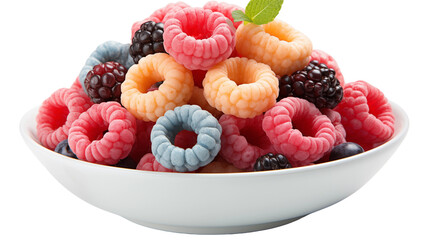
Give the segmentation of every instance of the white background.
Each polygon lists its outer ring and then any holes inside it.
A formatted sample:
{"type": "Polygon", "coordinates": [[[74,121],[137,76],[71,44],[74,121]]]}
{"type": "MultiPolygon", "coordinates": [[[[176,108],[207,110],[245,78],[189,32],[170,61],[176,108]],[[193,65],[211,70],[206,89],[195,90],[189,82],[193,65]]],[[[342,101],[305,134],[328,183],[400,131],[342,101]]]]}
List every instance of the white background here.
{"type": "MultiPolygon", "coordinates": [[[[43,167],[24,144],[18,130],[19,120],[26,111],[38,105],[54,91],[62,87],[69,87],[75,79],[89,54],[101,43],[107,40],[129,42],[132,23],[142,19],[169,2],[164,0],[150,1],[65,1],[2,1],[0,8],[1,27],[0,48],[1,103],[0,146],[1,150],[0,181],[0,239],[156,239],[160,238],[181,239],[332,239],[428,239],[428,182],[429,164],[427,135],[429,134],[427,116],[429,88],[428,15],[424,0],[392,1],[361,0],[357,1],[325,0],[286,0],[278,18],[288,22],[312,39],[314,48],[323,50],[335,57],[341,68],[347,82],[364,79],[382,90],[388,98],[405,108],[411,121],[409,134],[397,152],[371,181],[352,196],[333,206],[310,215],[296,222],[273,229],[252,233],[221,236],[206,236],[179,234],[155,230],[137,225],[117,216],[96,208],[77,198],[61,186],[43,167]]],[[[186,1],[193,6],[202,6],[206,1],[186,1]]],[[[245,7],[247,0],[233,0],[235,4],[245,7]]],[[[280,207],[270,206],[267,200],[267,208],[280,207]]]]}

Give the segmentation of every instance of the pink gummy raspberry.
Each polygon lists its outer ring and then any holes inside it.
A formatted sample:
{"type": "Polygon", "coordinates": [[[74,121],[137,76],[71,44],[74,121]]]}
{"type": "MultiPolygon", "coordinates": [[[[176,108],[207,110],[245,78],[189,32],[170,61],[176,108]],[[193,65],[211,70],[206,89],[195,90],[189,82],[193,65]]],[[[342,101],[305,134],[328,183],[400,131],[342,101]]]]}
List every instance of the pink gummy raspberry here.
{"type": "Polygon", "coordinates": [[[373,148],[385,142],[393,135],[395,119],[391,107],[387,99],[380,90],[364,81],[358,81],[345,84],[343,100],[340,103],[334,110],[338,111],[341,115],[341,120],[347,134],[347,141],[356,143],[360,145],[366,150],[373,148]]]}
{"type": "Polygon", "coordinates": [[[315,105],[303,99],[292,97],[281,99],[275,106],[265,113],[262,126],[277,152],[285,155],[293,167],[306,166],[319,159],[326,153],[332,149],[336,138],[335,129],[331,121],[327,116],[323,115],[315,105]]]}
{"type": "Polygon", "coordinates": [[[221,13],[212,11],[207,9],[197,8],[186,8],[175,13],[166,21],[164,29],[164,48],[176,61],[183,65],[188,69],[193,70],[207,70],[212,66],[228,58],[235,47],[235,29],[232,25],[231,21],[221,13]]]}
{"type": "Polygon", "coordinates": [[[344,82],[344,77],[337,63],[334,58],[325,52],[321,50],[313,50],[311,55],[310,57],[310,61],[315,60],[316,60],[320,63],[324,63],[326,65],[330,68],[334,69],[336,73],[336,77],[339,81],[341,86],[344,87],[345,81],[344,82]]]}
{"type": "Polygon", "coordinates": [[[119,160],[127,157],[131,150],[136,138],[136,121],[133,115],[130,113],[117,102],[111,101],[92,105],[89,109],[80,115],[78,119],[74,121],[69,131],[68,141],[71,149],[79,159],[95,163],[107,165],[113,165],[119,162],[119,160]]]}
{"type": "Polygon", "coordinates": [[[136,168],[138,170],[152,171],[165,172],[175,172],[174,170],[163,167],[158,161],[156,161],[155,157],[152,153],[148,153],[144,155],[139,162],[136,168]]]}
{"type": "Polygon", "coordinates": [[[238,6],[231,4],[223,2],[209,1],[203,7],[204,9],[208,9],[214,12],[219,12],[221,13],[231,21],[236,29],[238,28],[238,27],[242,22],[243,21],[238,22],[234,22],[234,18],[232,16],[232,12],[236,10],[240,10],[244,12],[245,10],[242,8],[238,6]]]}
{"type": "Polygon", "coordinates": [[[221,146],[220,155],[227,161],[233,164],[235,167],[246,170],[252,169],[255,162],[258,157],[273,151],[274,150],[267,136],[262,128],[263,115],[259,115],[253,118],[244,119],[236,117],[232,115],[225,115],[220,116],[219,122],[222,127],[221,146]]]}
{"type": "Polygon", "coordinates": [[[326,109],[321,109],[321,112],[328,117],[331,121],[335,129],[335,137],[336,135],[334,146],[336,146],[338,145],[346,142],[346,132],[341,122],[341,116],[338,112],[331,109],[325,108],[326,109]]]}
{"type": "Polygon", "coordinates": [[[75,80],[70,88],[73,89],[81,90],[83,91],[82,85],[81,84],[79,80],[79,77],[77,77],[76,80],[75,80]]]}
{"type": "Polygon", "coordinates": [[[151,144],[150,137],[151,131],[155,123],[156,122],[146,122],[142,120],[136,119],[136,139],[131,151],[129,155],[136,163],[138,163],[142,157],[146,154],[151,152],[151,144]]]}
{"type": "Polygon", "coordinates": [[[145,20],[135,22],[132,26],[132,34],[131,39],[133,38],[136,31],[140,29],[140,27],[143,23],[148,21],[161,22],[165,23],[166,20],[173,14],[178,11],[179,11],[184,8],[190,7],[190,6],[183,2],[178,2],[176,3],[170,3],[168,4],[164,7],[157,10],[153,13],[147,18],[143,19],[145,20]]]}
{"type": "Polygon", "coordinates": [[[64,140],[68,137],[70,127],[74,121],[78,118],[81,113],[85,111],[91,106],[91,102],[88,96],[82,92],[76,89],[69,89],[63,88],[56,91],[47,99],[42,104],[36,118],[38,139],[43,146],[52,150],[57,146],[57,144],[64,140]]]}

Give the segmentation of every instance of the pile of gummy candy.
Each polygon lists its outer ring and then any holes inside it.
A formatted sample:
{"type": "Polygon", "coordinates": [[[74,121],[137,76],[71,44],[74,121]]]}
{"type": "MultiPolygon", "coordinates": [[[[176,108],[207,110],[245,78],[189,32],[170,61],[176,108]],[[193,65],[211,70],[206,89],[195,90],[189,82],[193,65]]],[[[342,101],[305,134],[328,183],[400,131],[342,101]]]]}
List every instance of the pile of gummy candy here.
{"type": "Polygon", "coordinates": [[[174,172],[236,172],[270,170],[306,166],[339,159],[367,151],[388,141],[394,133],[394,116],[389,102],[380,90],[364,81],[346,82],[336,61],[324,51],[313,49],[310,39],[287,23],[276,18],[284,1],[251,0],[245,9],[228,3],[208,2],[202,7],[192,7],[182,2],[168,4],[143,20],[133,23],[131,41],[125,44],[113,41],[104,42],[91,53],[71,88],[58,89],[41,105],[36,119],[38,139],[43,146],[64,155],[93,163],[151,171],[174,172]]]}

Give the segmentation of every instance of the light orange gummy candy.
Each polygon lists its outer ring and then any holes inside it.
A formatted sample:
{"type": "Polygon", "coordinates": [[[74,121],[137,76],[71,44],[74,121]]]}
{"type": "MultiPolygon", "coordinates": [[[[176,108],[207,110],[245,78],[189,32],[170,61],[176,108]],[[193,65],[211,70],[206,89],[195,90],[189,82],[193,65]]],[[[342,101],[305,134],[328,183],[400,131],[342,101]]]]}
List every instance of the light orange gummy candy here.
{"type": "Polygon", "coordinates": [[[121,88],[122,93],[121,98],[122,105],[137,118],[146,121],[155,121],[169,110],[173,110],[175,107],[183,105],[187,103],[191,97],[194,84],[191,71],[175,61],[172,57],[164,53],[157,53],[143,58],[129,69],[126,75],[125,81],[122,83],[121,88]],[[164,81],[157,90],[148,92],[148,90],[154,83],[164,81]]]}
{"type": "Polygon", "coordinates": [[[281,76],[285,75],[289,75],[305,67],[309,62],[310,56],[312,52],[312,44],[309,38],[286,23],[278,20],[276,20],[264,25],[256,25],[251,23],[240,25],[236,32],[236,49],[239,55],[245,57],[250,58],[269,65],[276,74],[281,76]]]}
{"type": "Polygon", "coordinates": [[[211,113],[215,118],[219,118],[223,113],[210,105],[207,101],[204,96],[204,91],[203,89],[196,86],[194,86],[193,91],[193,93],[188,103],[194,105],[199,105],[202,109],[207,111],[211,113]]]}
{"type": "Polygon", "coordinates": [[[237,57],[227,59],[211,68],[207,73],[203,81],[204,95],[208,103],[213,107],[226,114],[230,114],[242,118],[251,118],[261,114],[270,108],[275,105],[279,91],[278,84],[278,80],[273,72],[268,65],[256,62],[255,60],[237,57]]]}

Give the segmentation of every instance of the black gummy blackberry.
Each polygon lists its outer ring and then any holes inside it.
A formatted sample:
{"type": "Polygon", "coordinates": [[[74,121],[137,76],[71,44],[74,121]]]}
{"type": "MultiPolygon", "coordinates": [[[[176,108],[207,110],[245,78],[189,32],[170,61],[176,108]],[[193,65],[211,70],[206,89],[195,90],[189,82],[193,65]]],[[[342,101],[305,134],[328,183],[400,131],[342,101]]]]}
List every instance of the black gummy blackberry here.
{"type": "Polygon", "coordinates": [[[95,66],[91,71],[89,71],[84,81],[85,87],[90,98],[92,102],[97,103],[105,102],[110,101],[115,101],[120,103],[121,89],[121,85],[125,78],[126,73],[127,69],[119,63],[115,62],[107,62],[95,66]]]}
{"type": "Polygon", "coordinates": [[[285,156],[281,154],[277,154],[269,153],[267,154],[259,157],[256,161],[254,165],[254,171],[259,171],[272,170],[289,168],[293,167],[291,165],[285,156]]]}
{"type": "Polygon", "coordinates": [[[326,65],[315,60],[313,60],[303,69],[295,72],[290,76],[286,75],[281,77],[279,80],[279,96],[277,100],[279,101],[283,98],[291,96],[305,99],[315,104],[319,108],[334,108],[343,99],[343,90],[338,80],[335,76],[335,70],[326,66],[326,65]]]}
{"type": "Polygon", "coordinates": [[[130,47],[129,52],[135,63],[137,63],[142,58],[150,54],[161,53],[165,53],[163,36],[164,30],[164,24],[161,22],[157,23],[152,21],[149,21],[142,24],[139,30],[136,31],[132,40],[132,43],[130,47]]]}

